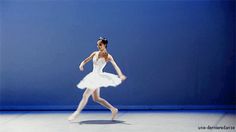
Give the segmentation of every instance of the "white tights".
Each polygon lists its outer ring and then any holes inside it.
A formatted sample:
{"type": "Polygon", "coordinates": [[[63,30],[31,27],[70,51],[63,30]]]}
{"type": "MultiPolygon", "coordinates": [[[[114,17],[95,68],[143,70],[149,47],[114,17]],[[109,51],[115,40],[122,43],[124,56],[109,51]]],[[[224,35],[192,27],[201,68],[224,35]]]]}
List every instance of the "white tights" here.
{"type": "Polygon", "coordinates": [[[114,107],[108,102],[104,99],[100,97],[100,88],[99,88],[95,90],[89,89],[87,88],[83,94],[83,96],[78,106],[76,111],[80,113],[87,103],[90,96],[92,95],[94,96],[92,96],[94,101],[98,103],[111,110],[111,112],[113,108],[114,110],[114,107]]]}

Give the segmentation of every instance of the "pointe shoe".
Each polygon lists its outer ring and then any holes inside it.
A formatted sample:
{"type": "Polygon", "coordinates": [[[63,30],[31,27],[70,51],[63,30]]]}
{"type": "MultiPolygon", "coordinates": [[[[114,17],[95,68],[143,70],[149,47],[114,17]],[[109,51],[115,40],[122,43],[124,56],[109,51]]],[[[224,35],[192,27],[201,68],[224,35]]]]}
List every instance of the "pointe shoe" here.
{"type": "Polygon", "coordinates": [[[73,121],[77,118],[78,118],[79,113],[76,111],[68,117],[68,121],[73,121]]]}
{"type": "Polygon", "coordinates": [[[112,113],[112,119],[113,121],[116,116],[118,112],[118,109],[116,108],[115,107],[112,111],[111,109],[112,113]]]}

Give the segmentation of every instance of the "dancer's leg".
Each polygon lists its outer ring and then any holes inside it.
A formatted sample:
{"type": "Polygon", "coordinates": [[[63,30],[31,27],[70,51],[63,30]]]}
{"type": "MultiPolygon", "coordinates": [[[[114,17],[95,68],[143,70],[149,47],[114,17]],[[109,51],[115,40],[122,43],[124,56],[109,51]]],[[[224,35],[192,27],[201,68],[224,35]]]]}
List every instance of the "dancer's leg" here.
{"type": "Polygon", "coordinates": [[[83,96],[78,106],[76,111],[70,116],[69,116],[68,120],[74,120],[80,113],[83,109],[87,103],[88,99],[90,96],[94,91],[95,90],[89,89],[87,88],[83,94],[83,96]]]}
{"type": "Polygon", "coordinates": [[[81,112],[83,108],[84,108],[87,103],[88,99],[90,96],[94,91],[93,89],[89,89],[87,88],[83,94],[83,96],[78,106],[76,111],[77,111],[81,112]]]}
{"type": "Polygon", "coordinates": [[[110,110],[112,113],[112,119],[114,119],[118,111],[118,109],[112,106],[109,102],[104,99],[100,97],[100,88],[98,88],[93,92],[92,96],[94,101],[100,104],[109,109],[110,109],[110,110]]]}
{"type": "Polygon", "coordinates": [[[100,97],[100,88],[98,88],[93,92],[92,97],[93,97],[93,101],[94,101],[102,105],[108,109],[110,109],[110,111],[113,107],[114,108],[111,104],[104,99],[100,97]]]}

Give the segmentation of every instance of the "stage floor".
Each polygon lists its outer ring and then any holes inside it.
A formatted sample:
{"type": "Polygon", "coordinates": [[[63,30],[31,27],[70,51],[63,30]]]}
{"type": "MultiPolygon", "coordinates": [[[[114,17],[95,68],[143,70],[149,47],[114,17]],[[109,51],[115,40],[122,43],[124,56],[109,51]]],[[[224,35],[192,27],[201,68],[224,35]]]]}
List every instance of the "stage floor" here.
{"type": "Polygon", "coordinates": [[[236,132],[236,114],[235,110],[173,110],[139,111],[122,111],[120,110],[115,120],[113,121],[110,120],[112,114],[108,111],[87,111],[83,110],[81,114],[77,121],[72,123],[67,121],[67,117],[74,111],[0,111],[0,132],[202,132],[209,131],[236,132]]]}

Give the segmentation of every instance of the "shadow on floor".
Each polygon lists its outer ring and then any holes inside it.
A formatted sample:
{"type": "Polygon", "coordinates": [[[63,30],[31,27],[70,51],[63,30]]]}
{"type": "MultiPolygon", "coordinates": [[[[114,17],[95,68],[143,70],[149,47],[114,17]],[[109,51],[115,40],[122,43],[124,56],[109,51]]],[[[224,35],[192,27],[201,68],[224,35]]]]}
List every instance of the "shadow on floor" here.
{"type": "Polygon", "coordinates": [[[128,123],[125,123],[125,121],[117,120],[88,120],[84,121],[80,121],[79,124],[83,125],[81,124],[102,124],[100,125],[105,124],[119,124],[132,125],[128,123]]]}

